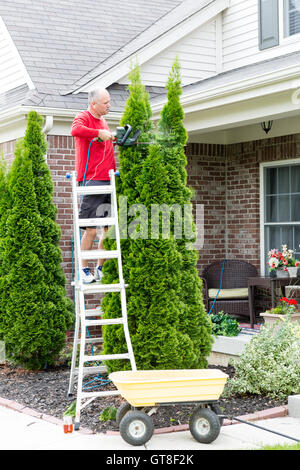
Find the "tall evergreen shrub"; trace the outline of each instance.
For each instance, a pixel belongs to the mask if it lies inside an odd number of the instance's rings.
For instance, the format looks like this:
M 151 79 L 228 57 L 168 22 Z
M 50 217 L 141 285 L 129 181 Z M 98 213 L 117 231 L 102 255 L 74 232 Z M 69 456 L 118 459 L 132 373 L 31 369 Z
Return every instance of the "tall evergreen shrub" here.
M 65 289 L 66 281 L 62 266 L 62 254 L 59 246 L 59 242 L 61 235 L 61 230 L 56 221 L 57 209 L 53 202 L 54 185 L 50 171 L 45 159 L 47 145 L 44 133 L 42 131 L 43 119 L 37 112 L 31 111 L 28 115 L 28 122 L 24 140 L 25 147 L 28 151 L 28 155 L 32 163 L 33 179 L 34 189 L 36 196 L 38 210 L 40 217 L 40 231 L 45 248 L 45 252 L 41 260 L 45 268 L 47 277 L 47 281 L 49 292 L 49 301 L 53 302 L 57 311 L 66 319 L 68 325 L 70 325 L 71 315 L 73 308 L 71 300 L 67 298 Z
M 162 113 L 158 143 L 148 147 L 148 153 L 140 154 L 135 166 L 134 175 L 131 169 L 132 156 L 128 149 L 123 149 L 120 158 L 123 194 L 128 196 L 129 208 L 135 203 L 135 222 L 128 218 L 128 228 L 134 228 L 126 242 L 126 256 L 123 255 L 125 279 L 129 286 L 127 290 L 127 307 L 130 332 L 138 369 L 170 369 L 205 367 L 207 363 L 205 358 L 210 352 L 210 322 L 205 313 L 201 293 L 201 286 L 195 266 L 197 259 L 196 252 L 187 248 L 184 240 L 176 240 L 174 233 L 174 223 L 171 228 L 170 236 L 166 238 L 161 230 L 163 220 L 161 215 L 154 235 L 151 225 L 151 212 L 154 205 L 190 204 L 191 193 L 186 184 L 187 178 L 185 169 L 186 161 L 184 146 L 186 142 L 186 131 L 182 123 L 183 112 L 179 102 L 179 96 L 181 88 L 178 84 L 178 63 L 174 68 L 168 83 L 168 103 Z M 118 353 L 126 350 L 122 328 L 105 327 L 104 338 L 104 353 Z M 118 316 L 112 300 L 114 294 L 104 299 L 106 317 L 120 316 L 121 312 L 119 305 Z M 129 99 L 126 111 L 130 110 L 130 116 L 140 115 L 136 99 Z M 111 361 L 108 365 L 111 371 L 129 367 L 128 361 Z M 107 331 L 116 331 L 113 335 Z M 144 96 L 140 93 L 140 100 Z
M 120 177 L 116 178 L 117 193 L 119 205 L 119 216 L 123 270 L 124 279 L 127 283 L 130 276 L 130 261 L 131 255 L 130 250 L 131 240 L 127 235 L 128 226 L 134 217 L 128 214 L 128 208 L 135 204 L 138 196 L 136 185 L 137 178 L 140 172 L 149 149 L 148 144 L 130 147 L 118 147 L 119 157 Z M 132 125 L 132 134 L 137 130 L 141 130 L 140 142 L 148 142 L 153 138 L 152 133 L 153 127 L 151 121 L 151 110 L 149 102 L 149 97 L 141 81 L 139 65 L 133 65 L 129 74 L 130 83 L 129 88 L 129 96 L 120 123 L 121 127 L 127 124 Z M 127 351 L 122 324 L 103 327 L 103 350 L 105 354 L 115 354 Z M 120 298 L 120 293 L 106 294 L 102 302 L 102 306 L 105 313 L 103 318 L 116 318 L 122 316 Z M 103 282 L 113 283 L 118 281 L 118 273 L 117 260 L 108 260 L 104 265 L 103 271 L 105 276 Z M 119 370 L 129 367 L 128 361 L 107 361 L 107 366 L 114 370 Z M 115 241 L 107 237 L 104 243 L 106 249 L 115 249 Z M 126 291 L 128 312 L 130 312 L 131 297 L 133 292 L 131 286 Z M 133 331 L 135 324 L 135 317 L 129 313 L 128 317 L 130 330 Z
M 7 175 L 7 169 L 4 161 L 1 161 L 0 166 L 0 273 L 3 273 L 2 264 L 4 245 L 3 243 L 5 238 L 6 232 L 6 223 L 8 212 L 10 199 L 9 198 Z
M 183 217 L 181 227 L 173 226 L 175 237 L 178 232 L 182 234 L 176 241 L 178 250 L 181 256 L 181 264 L 180 275 L 178 279 L 180 300 L 184 303 L 183 313 L 180 319 L 180 329 L 192 339 L 195 356 L 195 360 L 190 367 L 200 368 L 208 365 L 206 359 L 211 349 L 212 328 L 210 320 L 204 308 L 202 293 L 202 282 L 199 277 L 196 266 L 198 259 L 198 251 L 192 248 L 192 244 L 196 239 L 192 210 L 192 191 L 187 185 L 187 179 L 185 147 L 187 140 L 187 133 L 183 124 L 184 114 L 180 101 L 180 97 L 182 93 L 180 67 L 178 59 L 176 59 L 171 70 L 167 84 L 167 102 L 162 111 L 159 123 L 160 137 L 160 150 L 169 178 L 167 190 L 169 197 L 169 204 L 180 206 Z
M 25 138 L 17 146 L 15 159 L 7 177 L 9 198 L 6 224 L 1 227 L 2 240 L 0 253 L 2 258 L 2 271 L 0 281 L 0 336 L 5 341 L 7 358 L 30 369 L 39 369 L 47 364 L 51 365 L 65 344 L 66 330 L 73 325 L 73 306 L 71 300 L 67 298 L 65 288 L 65 278 L 60 264 L 62 259 L 59 244 L 60 230 L 55 221 L 56 210 L 52 202 L 53 184 L 49 170 L 44 159 L 46 144 L 42 129 L 42 119 L 37 113 L 31 112 L 28 117 L 28 124 Z

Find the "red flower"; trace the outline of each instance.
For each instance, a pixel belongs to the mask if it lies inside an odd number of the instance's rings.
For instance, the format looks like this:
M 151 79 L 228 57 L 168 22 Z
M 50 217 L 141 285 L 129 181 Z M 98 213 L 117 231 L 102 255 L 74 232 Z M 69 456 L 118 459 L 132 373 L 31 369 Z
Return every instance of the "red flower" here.
M 288 298 L 284 297 L 283 296 L 280 300 L 280 301 L 289 302 Z
M 289 305 L 297 305 L 297 301 L 295 299 L 292 299 L 288 300 Z

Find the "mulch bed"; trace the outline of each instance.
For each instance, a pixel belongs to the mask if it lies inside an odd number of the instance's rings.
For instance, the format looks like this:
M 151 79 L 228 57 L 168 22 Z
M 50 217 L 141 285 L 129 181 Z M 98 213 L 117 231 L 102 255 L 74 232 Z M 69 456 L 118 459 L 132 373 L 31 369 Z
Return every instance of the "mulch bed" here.
M 70 373 L 70 368 L 65 366 L 56 367 L 36 372 L 29 371 L 19 368 L 12 367 L 8 364 L 0 364 L 0 397 L 15 401 L 38 412 L 61 418 L 64 412 L 72 402 L 67 397 Z M 219 402 L 223 414 L 232 417 L 236 417 L 279 406 L 287 405 L 287 401 L 261 396 L 235 396 L 228 398 L 220 398 Z M 80 420 L 81 426 L 89 429 L 96 433 L 118 430 L 115 420 L 100 421 L 99 416 L 106 407 L 118 407 L 124 400 L 119 396 L 109 397 L 97 398 L 82 411 Z M 155 428 L 160 428 L 189 423 L 188 422 L 195 405 L 173 405 L 158 407 L 157 411 L 152 416 Z M 212 366 L 226 373 L 231 377 L 235 376 L 233 366 L 225 367 Z M 99 390 L 115 390 L 115 386 L 111 383 L 102 386 Z M 90 379 L 86 378 L 85 383 Z

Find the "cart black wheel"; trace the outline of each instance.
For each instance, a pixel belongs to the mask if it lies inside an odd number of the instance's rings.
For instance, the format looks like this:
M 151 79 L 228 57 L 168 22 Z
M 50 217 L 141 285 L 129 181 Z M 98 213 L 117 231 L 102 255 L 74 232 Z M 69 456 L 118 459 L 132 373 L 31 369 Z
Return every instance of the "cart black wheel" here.
M 213 403 L 209 405 L 209 407 L 217 416 L 218 414 L 219 423 L 220 421 L 220 426 L 224 425 L 223 424 L 224 418 L 219 416 L 223 414 L 221 408 L 219 404 Z
M 119 430 L 122 437 L 126 442 L 134 446 L 138 446 L 144 444 L 151 438 L 154 431 L 154 426 L 151 418 L 145 413 L 141 411 L 136 410 L 132 410 L 127 412 L 120 422 Z
M 218 436 L 220 432 L 220 422 L 217 416 L 213 411 L 208 408 L 204 408 L 198 407 L 193 413 L 190 419 L 189 423 L 189 427 L 190 431 L 193 436 L 198 442 L 208 444 L 215 440 Z
M 123 402 L 118 408 L 116 414 L 116 422 L 118 426 L 119 426 L 122 419 L 125 415 L 125 414 L 131 410 L 131 406 L 130 403 L 126 402 Z

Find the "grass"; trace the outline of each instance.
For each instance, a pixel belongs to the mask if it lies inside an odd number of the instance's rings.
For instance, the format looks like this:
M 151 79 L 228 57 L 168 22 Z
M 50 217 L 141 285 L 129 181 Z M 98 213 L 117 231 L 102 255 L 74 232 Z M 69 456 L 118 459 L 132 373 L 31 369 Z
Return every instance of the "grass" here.
M 300 441 L 299 443 L 293 444 L 282 444 L 272 445 L 274 446 L 269 445 L 262 447 L 261 450 L 300 450 Z

